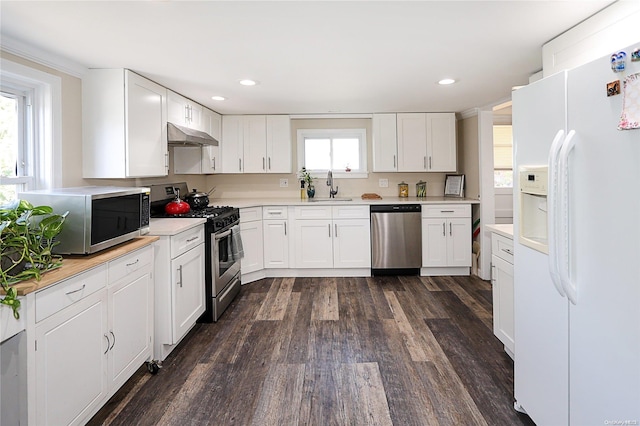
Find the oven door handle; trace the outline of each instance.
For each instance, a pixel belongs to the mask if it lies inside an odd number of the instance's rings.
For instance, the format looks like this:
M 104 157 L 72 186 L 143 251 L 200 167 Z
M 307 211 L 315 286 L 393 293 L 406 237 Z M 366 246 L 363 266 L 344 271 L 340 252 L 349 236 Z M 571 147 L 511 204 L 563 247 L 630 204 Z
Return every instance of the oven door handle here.
M 215 235 L 215 240 L 217 241 L 226 237 L 230 235 L 231 233 L 231 229 L 228 230 L 222 233 L 218 234 Z

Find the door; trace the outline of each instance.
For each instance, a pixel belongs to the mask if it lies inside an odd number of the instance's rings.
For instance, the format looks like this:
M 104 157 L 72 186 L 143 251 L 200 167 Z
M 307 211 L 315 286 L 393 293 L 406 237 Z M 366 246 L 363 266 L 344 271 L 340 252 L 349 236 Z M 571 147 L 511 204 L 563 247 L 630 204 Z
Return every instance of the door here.
M 373 148 L 373 172 L 393 172 L 397 171 L 397 119 L 396 114 L 374 114 L 372 120 L 372 126 L 373 134 L 372 138 Z
M 514 292 L 513 265 L 494 255 L 492 261 L 494 267 L 492 271 L 493 283 L 493 289 L 492 293 L 493 299 L 493 321 L 494 333 L 505 346 L 512 354 L 515 352 L 514 333 Z
M 264 240 L 264 268 L 289 268 L 289 239 L 286 220 L 263 220 Z
M 427 116 L 427 165 L 428 171 L 435 172 L 455 172 L 457 164 L 456 122 L 455 113 L 428 113 Z
M 241 234 L 244 252 L 244 256 L 241 260 L 241 268 L 242 274 L 246 274 L 260 270 L 264 268 L 263 243 L 263 223 L 260 221 L 244 222 L 240 224 Z
M 203 173 L 220 173 L 222 168 L 220 152 L 220 146 L 207 145 L 207 146 L 202 147 L 201 169 Z M 221 136 L 221 116 L 218 114 L 208 109 L 203 108 L 202 113 L 202 130 L 209 134 L 218 141 L 220 142 Z
M 422 219 L 422 267 L 440 267 L 447 266 L 447 227 L 445 219 L 433 218 L 435 219 Z
M 622 85 L 626 75 L 640 72 L 640 62 L 627 62 L 627 71 L 616 75 L 611 72 L 609 58 L 606 57 L 568 72 L 568 129 L 575 130 L 575 147 L 569 157 L 569 231 L 570 261 L 569 276 L 577 291 L 576 303 L 569 304 L 570 425 L 603 424 L 614 419 L 640 419 L 640 309 L 640 229 L 637 225 L 640 209 L 640 130 L 617 130 L 623 103 L 623 95 L 607 97 L 604 92 L 607 83 L 619 78 Z M 629 53 L 639 46 L 632 46 L 625 51 Z M 598 179 L 593 170 L 603 177 L 607 179 Z
M 201 244 L 179 256 L 171 261 L 172 289 L 172 344 L 176 344 L 188 331 L 205 309 L 204 248 L 203 244 Z
M 446 227 L 447 237 L 447 266 L 459 266 L 470 267 L 472 263 L 471 223 L 470 218 L 457 218 L 447 219 Z
M 150 267 L 146 267 L 133 280 L 125 281 L 113 288 L 109 289 L 109 329 L 113 340 L 112 348 L 109 353 L 109 377 L 113 388 L 118 388 L 147 360 L 151 344 L 152 299 Z
M 93 294 L 37 324 L 36 329 L 36 380 L 36 423 L 40 425 L 56 425 L 83 424 L 87 415 L 100 405 L 107 394 L 107 355 L 112 341 L 107 329 L 107 290 L 102 290 Z
M 559 295 L 550 278 L 547 256 L 519 243 L 520 206 L 519 191 L 514 194 L 514 302 L 514 317 L 518 343 L 514 362 L 515 398 L 537 424 L 569 424 L 569 411 L 567 402 L 569 398 L 568 378 L 569 374 L 568 315 L 567 299 Z M 566 129 L 565 116 L 566 107 L 565 88 L 566 73 L 560 73 L 513 92 L 513 125 L 515 161 L 513 170 L 522 165 L 538 165 L 547 163 L 550 146 L 558 129 Z M 518 174 L 514 172 L 514 188 L 518 188 Z
M 243 116 L 244 125 L 243 144 L 243 158 L 244 164 L 243 171 L 246 173 L 265 173 L 267 170 L 266 145 L 266 116 L 262 115 L 256 115 L 254 116 Z
M 287 115 L 269 115 L 266 117 L 267 157 L 267 173 L 292 173 L 292 145 L 291 140 L 290 117 Z
M 127 177 L 166 176 L 168 172 L 168 165 L 166 156 L 168 152 L 166 129 L 166 89 L 127 70 L 126 75 L 126 135 L 127 153 L 125 161 Z
M 333 268 L 333 243 L 332 241 L 334 232 L 331 220 L 295 220 L 295 268 Z
M 405 114 L 397 114 L 398 155 L 398 171 L 413 172 L 422 172 L 427 170 L 427 138 L 426 113 L 407 113 Z
M 244 130 L 242 116 L 224 115 L 222 118 L 222 136 L 220 145 L 222 158 L 222 173 L 243 173 L 243 136 Z
M 337 219 L 333 221 L 333 268 L 367 268 L 371 267 L 370 233 L 370 219 Z

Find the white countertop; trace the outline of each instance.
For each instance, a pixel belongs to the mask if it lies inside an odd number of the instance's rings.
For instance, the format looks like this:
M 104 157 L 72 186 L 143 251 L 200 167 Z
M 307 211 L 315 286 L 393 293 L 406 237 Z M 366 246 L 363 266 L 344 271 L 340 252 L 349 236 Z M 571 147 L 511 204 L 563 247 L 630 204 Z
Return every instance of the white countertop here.
M 323 198 L 317 201 L 301 200 L 297 198 L 221 198 L 211 199 L 209 204 L 213 206 L 219 206 L 226 205 L 240 208 L 283 205 L 289 206 L 310 205 L 360 205 L 383 204 L 402 204 L 406 203 L 417 204 L 479 204 L 478 200 L 466 198 L 440 197 L 408 197 L 404 198 L 398 197 L 383 197 L 383 199 L 367 199 L 363 200 L 359 195 L 352 197 L 337 197 L 340 198 L 351 198 L 351 201 L 337 201 Z
M 150 221 L 150 231 L 149 235 L 160 236 L 168 236 L 175 235 L 182 232 L 205 223 L 207 219 L 203 218 L 152 218 Z
M 485 225 L 485 228 L 490 231 L 503 236 L 506 238 L 513 239 L 513 224 L 494 224 L 490 225 Z

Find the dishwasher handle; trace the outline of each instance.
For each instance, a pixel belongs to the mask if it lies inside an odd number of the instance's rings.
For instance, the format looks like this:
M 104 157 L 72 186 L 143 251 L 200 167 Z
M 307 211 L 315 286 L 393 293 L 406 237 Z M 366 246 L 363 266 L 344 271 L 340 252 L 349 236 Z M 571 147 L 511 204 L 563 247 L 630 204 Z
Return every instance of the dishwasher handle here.
M 370 213 L 404 213 L 421 212 L 421 204 L 407 204 L 389 205 L 385 204 L 377 205 L 370 205 Z

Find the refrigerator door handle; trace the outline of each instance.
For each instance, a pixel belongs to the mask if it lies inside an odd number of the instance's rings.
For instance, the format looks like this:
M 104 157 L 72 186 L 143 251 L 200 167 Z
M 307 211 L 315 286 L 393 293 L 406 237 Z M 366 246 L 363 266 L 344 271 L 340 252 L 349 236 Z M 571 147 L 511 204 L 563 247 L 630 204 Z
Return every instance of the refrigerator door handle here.
M 564 142 L 561 150 L 559 160 L 560 192 L 560 215 L 559 222 L 560 226 L 558 234 L 560 237 L 561 245 L 559 246 L 558 255 L 559 268 L 562 286 L 569 300 L 575 305 L 577 304 L 577 287 L 574 280 L 572 280 L 570 275 L 571 261 L 570 245 L 569 208 L 569 175 L 568 164 L 569 156 L 575 145 L 575 131 L 571 130 L 568 134 Z
M 558 252 L 557 248 L 558 240 L 557 236 L 558 206 L 558 159 L 565 137 L 564 130 L 559 130 L 554 139 L 550 148 L 548 161 L 549 185 L 547 198 L 548 206 L 547 214 L 548 242 L 548 254 L 549 270 L 552 281 L 559 294 L 564 298 L 565 292 L 562 286 L 558 268 Z

